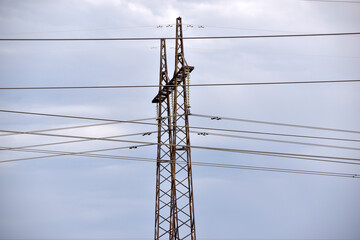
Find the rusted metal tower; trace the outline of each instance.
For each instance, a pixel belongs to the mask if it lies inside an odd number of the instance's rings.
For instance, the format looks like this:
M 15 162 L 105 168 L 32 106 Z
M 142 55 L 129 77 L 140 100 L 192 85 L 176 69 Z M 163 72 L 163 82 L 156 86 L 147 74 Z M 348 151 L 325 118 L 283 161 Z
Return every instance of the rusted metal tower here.
M 188 116 L 190 112 L 187 82 L 194 67 L 188 66 L 184 57 L 184 52 L 181 17 L 176 19 L 175 69 L 173 77 L 169 79 L 167 71 L 166 45 L 165 39 L 161 39 L 160 56 L 160 82 L 159 91 L 152 102 L 157 104 L 158 114 L 158 138 L 157 161 L 156 184 L 155 223 L 155 240 L 161 239 L 176 240 L 188 239 L 195 240 L 196 238 L 195 232 L 194 209 L 193 190 L 191 160 L 191 155 Z

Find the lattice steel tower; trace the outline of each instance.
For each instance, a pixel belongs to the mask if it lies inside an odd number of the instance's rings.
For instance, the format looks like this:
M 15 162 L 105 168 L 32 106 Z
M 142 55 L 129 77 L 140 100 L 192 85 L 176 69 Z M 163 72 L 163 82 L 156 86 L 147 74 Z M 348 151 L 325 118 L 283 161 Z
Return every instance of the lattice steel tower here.
M 156 185 L 155 220 L 155 240 L 162 239 L 172 240 L 189 239 L 196 240 L 195 230 L 194 211 L 193 190 L 189 131 L 188 116 L 190 113 L 188 84 L 190 72 L 195 68 L 191 66 L 188 66 L 184 57 L 184 52 L 181 17 L 176 19 L 175 69 L 173 77 L 169 80 L 167 69 L 166 46 L 165 39 L 161 39 L 160 56 L 160 82 L 159 91 L 152 102 L 157 104 L 158 116 L 158 137 L 157 160 Z

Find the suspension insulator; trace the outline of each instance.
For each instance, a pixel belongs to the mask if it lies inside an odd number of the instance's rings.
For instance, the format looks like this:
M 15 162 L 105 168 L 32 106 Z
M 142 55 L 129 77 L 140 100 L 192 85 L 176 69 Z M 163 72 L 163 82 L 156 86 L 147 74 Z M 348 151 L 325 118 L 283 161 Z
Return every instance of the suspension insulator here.
M 171 113 L 173 113 L 174 109 L 174 94 L 173 91 L 170 95 L 170 102 L 171 100 L 170 109 Z
M 188 73 L 186 77 L 186 97 L 187 95 L 186 99 L 188 107 L 190 106 L 190 81 L 191 83 L 190 77 L 190 73 Z

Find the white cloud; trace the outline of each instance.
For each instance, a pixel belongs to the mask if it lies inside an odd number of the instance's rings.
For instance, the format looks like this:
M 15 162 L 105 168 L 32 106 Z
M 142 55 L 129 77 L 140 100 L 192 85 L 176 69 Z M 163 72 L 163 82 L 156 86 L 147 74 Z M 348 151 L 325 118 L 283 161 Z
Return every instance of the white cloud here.
M 0 208 L 5 217 L 0 225 L 0 237 L 20 237 L 10 230 L 22 229 L 27 237 L 37 237 L 38 229 L 46 229 L 43 238 L 82 237 L 116 238 L 136 233 L 153 236 L 153 204 L 155 192 L 155 165 L 106 159 L 67 156 L 18 163 L 1 171 L 0 194 L 8 197 Z M 204 29 L 194 27 L 183 32 L 187 36 L 210 35 L 242 35 L 293 32 L 322 32 L 357 28 L 359 15 L 355 7 L 343 4 L 319 3 L 308 1 L 174 1 L 139 1 L 85 0 L 78 1 L 2 1 L 1 26 L 3 32 L 25 32 L 104 28 L 119 27 L 111 31 L 68 32 L 66 36 L 114 37 L 119 36 L 175 36 L 175 28 L 155 28 L 159 24 L 175 23 L 176 17 L 181 16 L 185 24 L 204 25 Z M 194 167 L 195 196 L 199 236 L 210 233 L 221 238 L 308 238 L 313 233 L 318 238 L 359 238 L 358 223 L 358 182 L 354 179 L 344 179 L 214 168 Z M 355 37 L 323 38 L 307 38 L 185 41 L 185 52 L 188 64 L 196 66 L 192 76 L 192 83 L 318 80 L 359 77 L 358 59 L 335 58 L 334 56 L 359 56 L 359 46 Z M 160 42 L 118 42 L 0 42 L 0 74 L 2 86 L 93 85 L 134 85 L 157 84 L 159 75 L 159 52 L 149 46 L 158 46 Z M 191 112 L 224 116 L 330 127 L 356 129 L 360 120 L 358 85 L 314 85 L 195 88 L 191 89 Z M 1 108 L 7 109 L 127 120 L 155 116 L 155 106 L 151 101 L 157 89 L 99 89 L 95 90 L 49 91 L 1 91 Z M 216 161 L 224 163 L 337 170 L 339 166 L 315 164 L 271 158 L 193 149 L 193 161 Z M 304 153 L 346 156 L 358 153 L 252 141 L 245 141 L 209 136 L 193 136 L 192 144 Z M 94 123 L 93 121 L 9 114 L 1 113 L 1 128 L 27 131 Z M 273 132 L 334 136 L 342 135 L 259 125 L 191 118 L 190 125 Z M 118 124 L 68 131 L 60 133 L 87 136 L 106 136 L 153 130 L 157 128 Z M 65 146 L 50 146 L 46 149 L 76 151 L 125 146 L 120 143 L 102 143 L 93 141 Z M 3 140 L 6 144 L 19 146 L 66 139 L 17 136 Z M 125 150 L 123 155 L 156 157 L 155 147 L 133 150 Z M 11 153 L 1 152 L 1 158 L 7 159 L 30 156 L 26 153 Z M 169 74 L 173 72 L 174 50 L 168 48 Z M 156 141 L 155 134 L 148 137 L 134 137 L 133 140 Z M 65 36 L 58 33 L 42 33 L 42 37 Z M 173 41 L 167 41 L 168 46 L 173 46 Z M 351 139 L 358 136 L 346 135 Z

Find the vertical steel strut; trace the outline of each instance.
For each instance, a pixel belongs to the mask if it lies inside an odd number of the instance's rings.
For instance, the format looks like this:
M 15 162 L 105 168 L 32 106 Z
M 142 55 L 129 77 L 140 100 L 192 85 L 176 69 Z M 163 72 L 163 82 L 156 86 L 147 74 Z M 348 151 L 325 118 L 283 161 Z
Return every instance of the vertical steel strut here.
M 188 89 L 186 85 L 186 79 L 194 67 L 188 66 L 184 57 L 184 50 L 182 32 L 182 24 L 180 16 L 176 24 L 175 66 L 174 75 L 170 81 L 167 75 L 166 50 L 165 40 L 161 39 L 160 58 L 160 82 L 159 92 L 152 102 L 157 103 L 158 109 L 158 139 L 157 162 L 156 191 L 155 230 L 155 240 L 159 239 L 180 240 L 187 239 L 196 240 L 195 232 L 194 209 L 193 190 L 189 130 L 188 115 L 190 114 L 188 102 Z M 170 93 L 173 97 L 173 104 L 170 100 Z
M 169 81 L 167 70 L 166 47 L 165 39 L 161 39 L 160 54 L 160 68 L 159 89 L 159 93 L 163 92 L 166 96 L 165 98 L 158 102 L 157 108 L 158 134 L 157 160 L 156 181 L 156 190 L 155 213 L 155 239 L 171 239 L 172 232 L 174 231 L 172 226 L 173 218 L 172 214 L 173 210 L 171 194 L 172 184 L 171 155 L 171 142 L 172 133 L 171 122 L 170 97 L 167 90 L 162 89 Z

